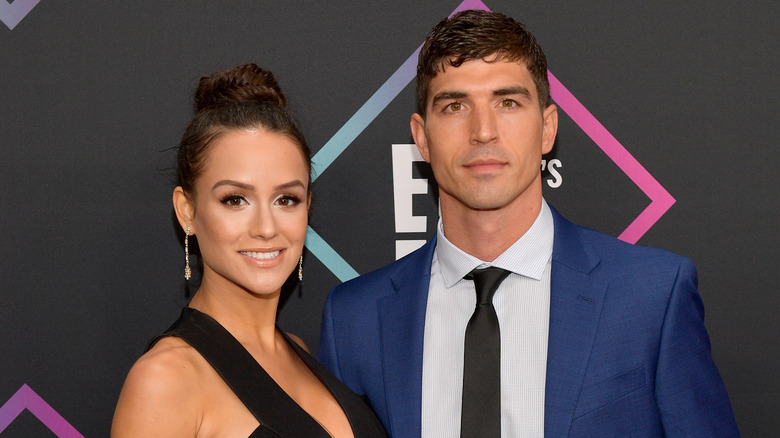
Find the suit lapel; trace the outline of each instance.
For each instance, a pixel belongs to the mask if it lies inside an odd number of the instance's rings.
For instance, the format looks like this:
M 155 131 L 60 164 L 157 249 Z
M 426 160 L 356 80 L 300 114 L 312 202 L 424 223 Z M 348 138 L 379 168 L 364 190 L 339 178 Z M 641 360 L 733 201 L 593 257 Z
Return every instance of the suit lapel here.
M 567 436 L 569 431 L 590 355 L 597 328 L 603 300 L 607 286 L 606 282 L 596 280 L 591 273 L 601 260 L 584 241 L 577 228 L 553 210 L 555 229 L 551 281 L 550 320 L 545 401 L 545 436 Z
M 555 225 L 555 232 L 551 278 L 550 322 L 545 400 L 545 436 L 567 436 L 570 427 L 595 336 L 607 283 L 593 278 L 590 274 L 600 261 L 598 255 L 584 242 L 578 229 L 552 208 Z M 406 262 L 390 277 L 396 292 L 381 299 L 378 304 L 382 345 L 384 384 L 391 427 L 390 434 L 394 436 L 421 436 L 422 369 L 424 326 L 432 258 L 436 240 L 435 236 L 424 247 L 406 257 Z
M 391 429 L 389 433 L 393 436 L 421 436 L 421 422 L 422 372 L 424 326 L 430 275 L 431 262 L 436 240 L 435 236 L 424 247 L 406 257 L 406 262 L 390 277 L 396 292 L 381 299 L 378 304 L 382 345 L 384 383 Z

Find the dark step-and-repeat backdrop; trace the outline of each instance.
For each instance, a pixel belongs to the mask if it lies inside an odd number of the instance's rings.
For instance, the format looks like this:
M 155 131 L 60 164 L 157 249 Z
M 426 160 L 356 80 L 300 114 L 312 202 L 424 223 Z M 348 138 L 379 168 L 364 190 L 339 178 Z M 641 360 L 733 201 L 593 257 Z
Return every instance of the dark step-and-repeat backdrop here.
M 340 282 L 377 268 L 418 247 L 433 234 L 438 214 L 431 172 L 414 149 L 408 123 L 413 110 L 416 54 L 429 28 L 458 8 L 489 8 L 517 18 L 533 31 L 547 53 L 553 99 L 562 111 L 557 147 L 543 162 L 545 197 L 568 218 L 632 243 L 660 246 L 695 260 L 713 350 L 743 436 L 772 436 L 780 427 L 780 325 L 778 201 L 778 77 L 780 5 L 767 1 L 594 2 L 494 0 L 380 1 L 112 1 L 0 0 L 0 436 L 107 437 L 115 403 L 125 376 L 150 337 L 168 327 L 198 284 L 183 280 L 183 245 L 171 204 L 175 147 L 191 115 L 191 95 L 200 76 L 251 61 L 275 73 L 315 153 L 314 199 L 301 286 L 286 292 L 279 314 L 280 325 L 317 350 L 321 307 L 329 290 Z

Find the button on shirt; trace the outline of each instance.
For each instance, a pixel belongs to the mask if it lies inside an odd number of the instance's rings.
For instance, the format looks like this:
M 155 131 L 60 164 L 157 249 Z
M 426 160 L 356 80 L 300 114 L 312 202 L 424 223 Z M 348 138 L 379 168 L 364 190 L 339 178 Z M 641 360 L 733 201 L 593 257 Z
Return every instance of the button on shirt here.
M 544 437 L 544 412 L 550 297 L 550 278 L 554 228 L 552 213 L 543 199 L 541 211 L 529 230 L 500 256 L 490 263 L 478 259 L 462 251 L 446 239 L 440 218 L 437 229 L 437 245 L 433 255 L 425 322 L 422 389 L 422 437 L 458 438 L 460 430 L 465 328 L 476 306 L 476 296 L 473 281 L 462 278 L 473 269 L 494 266 L 508 270 L 512 273 L 503 281 L 494 295 L 493 302 L 499 320 L 501 336 L 501 409 L 502 437 Z

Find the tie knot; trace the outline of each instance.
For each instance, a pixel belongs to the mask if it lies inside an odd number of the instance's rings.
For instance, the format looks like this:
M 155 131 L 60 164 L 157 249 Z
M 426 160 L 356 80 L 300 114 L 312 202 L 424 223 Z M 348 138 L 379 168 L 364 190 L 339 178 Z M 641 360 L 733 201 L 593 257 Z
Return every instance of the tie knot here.
M 510 273 L 510 271 L 495 267 L 490 267 L 481 269 L 475 269 L 465 276 L 466 279 L 473 279 L 477 295 L 477 305 L 491 304 L 493 296 L 498 287 L 501 283 Z

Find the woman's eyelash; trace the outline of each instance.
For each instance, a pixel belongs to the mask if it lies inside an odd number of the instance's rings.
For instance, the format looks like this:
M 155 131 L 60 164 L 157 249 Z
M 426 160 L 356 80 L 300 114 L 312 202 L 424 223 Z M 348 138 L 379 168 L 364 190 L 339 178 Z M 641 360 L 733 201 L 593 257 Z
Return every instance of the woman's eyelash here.
M 229 194 L 219 199 L 221 203 L 231 207 L 237 207 L 248 203 L 244 195 L 236 194 Z M 273 202 L 284 207 L 289 207 L 300 204 L 302 200 L 299 196 L 293 195 L 281 195 Z
M 241 195 L 237 194 L 230 194 L 223 197 L 222 196 L 221 202 L 224 204 L 232 206 L 236 206 L 241 205 L 241 203 L 245 202 L 245 198 Z
M 286 202 L 295 205 L 299 204 L 301 202 L 301 198 L 297 196 L 293 195 L 283 195 L 278 198 L 277 199 L 276 203 L 282 202 Z

